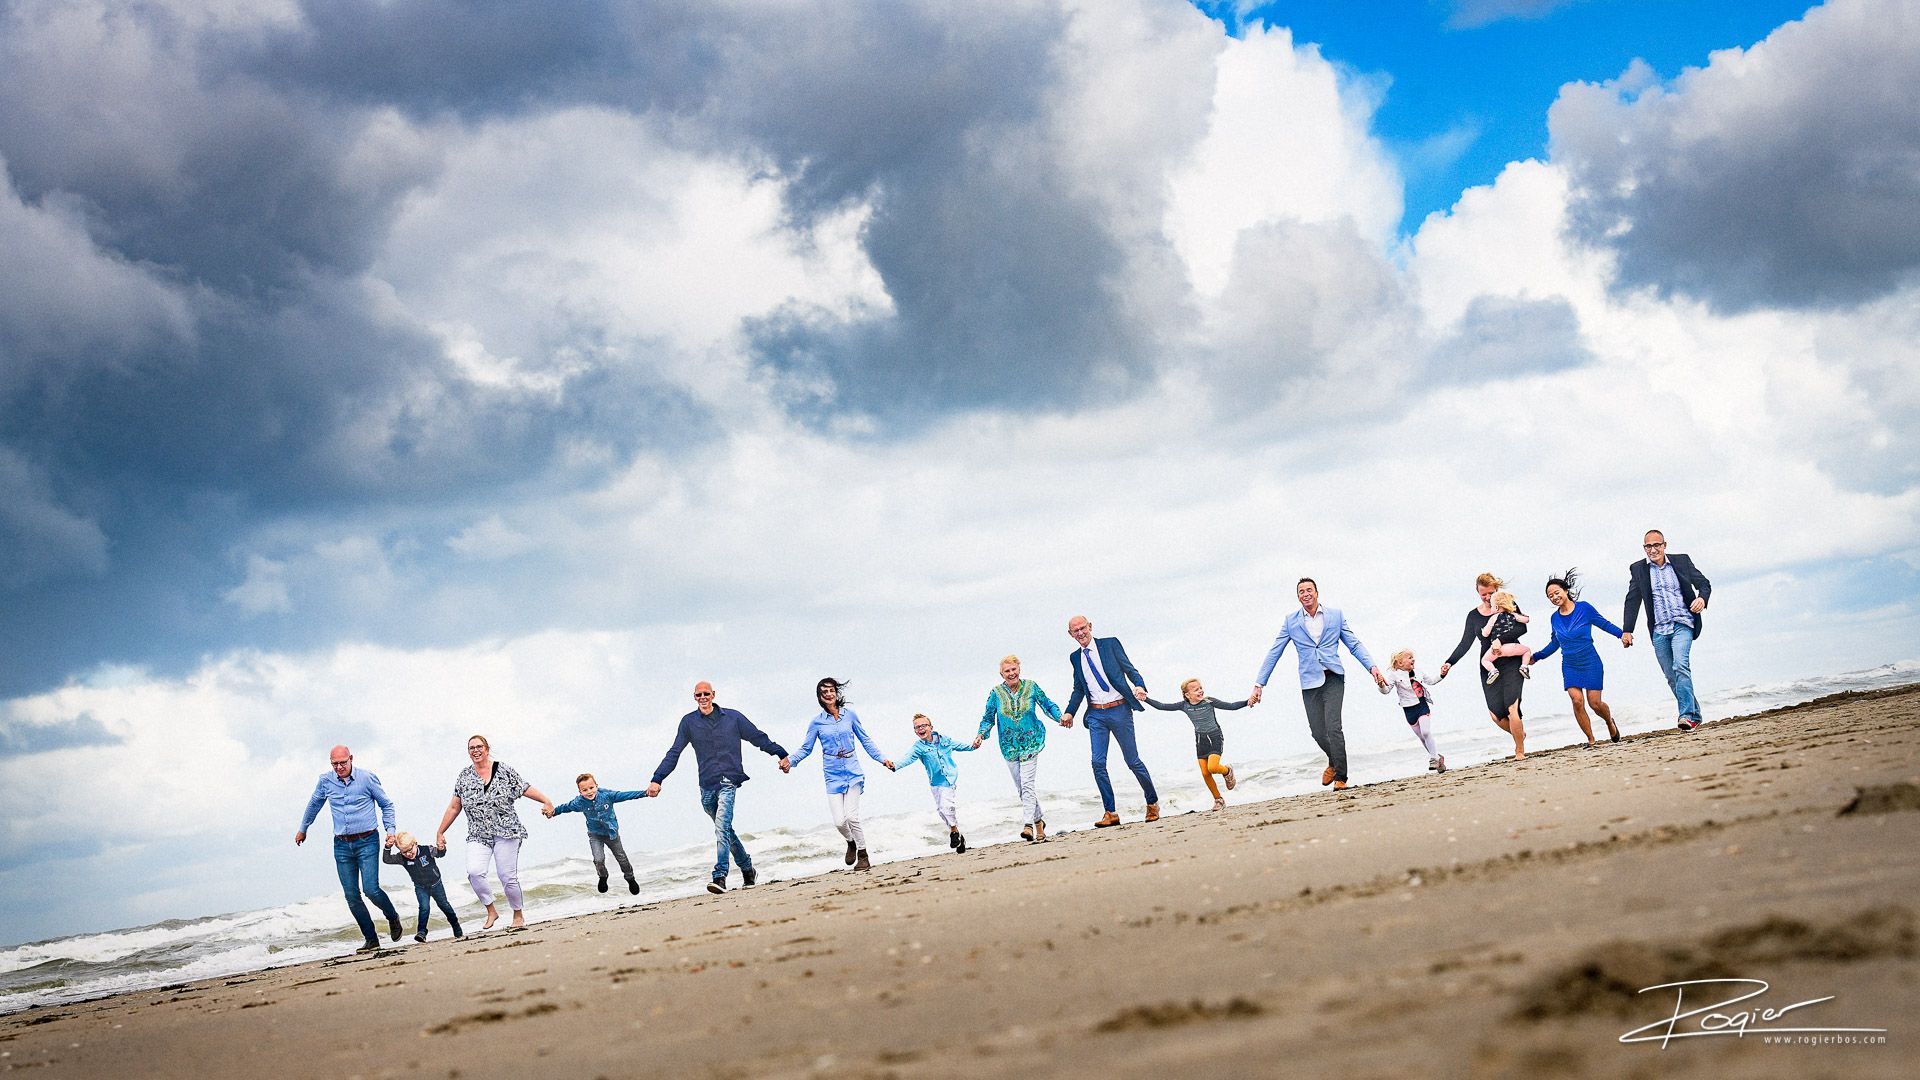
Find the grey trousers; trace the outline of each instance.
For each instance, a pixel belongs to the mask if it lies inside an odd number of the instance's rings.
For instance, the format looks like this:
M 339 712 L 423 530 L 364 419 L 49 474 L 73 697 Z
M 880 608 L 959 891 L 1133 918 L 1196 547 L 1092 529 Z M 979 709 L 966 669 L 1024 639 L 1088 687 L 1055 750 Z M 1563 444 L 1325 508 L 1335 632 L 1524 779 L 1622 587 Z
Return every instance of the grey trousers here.
M 625 877 L 633 877 L 632 867 L 619 837 L 602 837 L 589 834 L 589 838 L 592 857 L 598 872 L 604 874 L 606 870 L 604 849 L 611 849 Z
M 1301 690 L 1311 734 L 1334 770 L 1334 779 L 1343 782 L 1347 780 L 1347 764 L 1342 723 L 1342 708 L 1344 696 L 1344 676 L 1327 670 L 1324 681 L 1320 686 Z

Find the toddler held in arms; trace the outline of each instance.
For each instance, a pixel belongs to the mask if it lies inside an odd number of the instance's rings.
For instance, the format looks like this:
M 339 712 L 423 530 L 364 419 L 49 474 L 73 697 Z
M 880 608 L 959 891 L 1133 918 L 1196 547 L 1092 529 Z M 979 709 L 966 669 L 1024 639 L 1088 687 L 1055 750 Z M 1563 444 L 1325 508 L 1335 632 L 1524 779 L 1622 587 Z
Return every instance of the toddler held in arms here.
M 568 812 L 581 812 L 585 818 L 590 851 L 597 873 L 597 888 L 602 894 L 608 891 L 608 871 L 605 860 L 607 849 L 612 851 L 622 871 L 631 894 L 638 894 L 639 887 L 626 852 L 619 836 L 619 825 L 615 810 L 616 803 L 646 797 L 647 791 L 602 789 L 592 774 L 584 772 L 577 777 L 578 797 L 543 811 L 548 818 Z
M 456 939 L 464 936 L 457 916 L 447 896 L 437 859 L 445 855 L 446 847 L 422 848 L 410 832 L 398 832 L 390 842 L 390 849 L 382 852 L 383 863 L 404 866 L 413 884 L 418 907 L 416 942 L 424 942 L 427 938 L 427 924 L 430 913 L 429 900 L 435 901 L 447 919 Z
M 1430 709 L 1430 687 L 1440 679 L 1415 671 L 1413 651 L 1403 649 L 1393 655 L 1390 662 L 1390 670 L 1385 673 L 1386 682 L 1380 686 L 1380 693 L 1394 693 L 1412 730 L 1429 754 L 1429 771 L 1445 772 L 1444 758 L 1440 753 L 1429 729 Z
M 1510 592 L 1502 591 L 1494 594 L 1491 601 L 1496 610 L 1481 631 L 1481 636 L 1489 638 L 1493 642 L 1482 657 L 1481 663 L 1486 672 L 1486 683 L 1491 686 L 1498 681 L 1497 660 L 1503 657 L 1519 656 L 1523 658 L 1520 670 L 1523 677 L 1530 677 L 1532 651 L 1518 640 L 1530 618 L 1519 611 L 1515 597 Z

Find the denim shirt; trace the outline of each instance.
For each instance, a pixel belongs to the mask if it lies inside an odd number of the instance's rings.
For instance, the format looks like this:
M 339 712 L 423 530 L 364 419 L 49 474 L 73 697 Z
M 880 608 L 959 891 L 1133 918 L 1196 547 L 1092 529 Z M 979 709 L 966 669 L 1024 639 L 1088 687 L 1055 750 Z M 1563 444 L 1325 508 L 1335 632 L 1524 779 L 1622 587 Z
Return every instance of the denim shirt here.
M 957 765 L 951 756 L 956 752 L 967 752 L 977 749 L 969 743 L 958 743 L 945 736 L 935 733 L 931 741 L 924 739 L 916 739 L 912 750 L 903 758 L 896 762 L 896 769 L 903 769 L 917 760 L 925 766 L 931 787 L 953 787 L 957 780 Z
M 571 812 L 580 812 L 585 816 L 588 835 L 616 839 L 619 835 L 619 825 L 615 810 L 615 803 L 647 797 L 644 790 L 630 791 L 599 788 L 594 799 L 590 801 L 581 795 L 563 804 L 555 805 L 554 815 Z
M 305 833 L 313 823 L 324 803 L 331 811 L 335 836 L 380 831 L 391 834 L 395 831 L 395 807 L 383 789 L 377 776 L 369 770 L 355 768 L 344 782 L 331 769 L 320 776 L 304 811 L 298 832 Z M 375 812 L 376 804 L 379 809 L 378 821 Z

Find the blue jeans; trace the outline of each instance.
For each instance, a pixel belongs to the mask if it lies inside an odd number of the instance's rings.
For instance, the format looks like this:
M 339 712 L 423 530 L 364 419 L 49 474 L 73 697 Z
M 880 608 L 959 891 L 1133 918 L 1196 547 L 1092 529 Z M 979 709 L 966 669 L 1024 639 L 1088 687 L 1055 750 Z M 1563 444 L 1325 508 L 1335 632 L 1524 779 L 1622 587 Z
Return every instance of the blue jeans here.
M 399 927 L 399 917 L 390 899 L 380 886 L 379 875 L 381 838 L 377 833 L 350 841 L 335 840 L 334 847 L 337 874 L 350 910 L 366 941 L 377 944 L 378 936 L 368 910 L 361 898 L 361 891 L 377 905 L 393 927 Z
M 425 937 L 430 912 L 429 901 L 436 902 L 446 917 L 453 933 L 456 937 L 461 936 L 462 932 L 458 918 L 445 891 L 444 881 L 434 883 L 430 888 L 415 884 L 415 895 L 418 907 L 417 936 Z
M 1108 775 L 1107 762 L 1110 734 L 1119 744 L 1123 759 L 1139 782 L 1146 800 L 1150 804 L 1158 802 L 1156 791 L 1149 773 L 1137 751 L 1133 718 L 1130 710 L 1123 702 L 1109 708 L 1090 708 L 1086 715 L 1086 723 L 1091 740 L 1092 768 L 1105 810 L 1110 813 L 1115 811 L 1115 795 Z
M 729 853 L 744 872 L 751 869 L 751 860 L 734 830 L 732 825 L 737 786 L 723 781 L 718 787 L 701 789 L 702 809 L 715 821 L 716 859 L 712 876 L 723 880 L 729 872 Z
M 1657 659 L 1677 702 L 1680 717 L 1698 722 L 1702 717 L 1694 694 L 1691 676 L 1690 653 L 1695 634 L 1691 627 L 1677 625 L 1668 632 L 1653 631 L 1652 642 Z

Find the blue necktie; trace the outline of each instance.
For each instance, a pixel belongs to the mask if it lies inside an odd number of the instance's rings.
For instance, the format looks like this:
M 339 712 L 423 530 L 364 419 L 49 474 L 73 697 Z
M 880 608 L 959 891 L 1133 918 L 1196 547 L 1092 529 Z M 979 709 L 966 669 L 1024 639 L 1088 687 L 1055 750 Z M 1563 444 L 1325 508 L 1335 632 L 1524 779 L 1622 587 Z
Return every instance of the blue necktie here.
M 1094 656 L 1090 647 L 1081 649 L 1083 653 L 1087 658 L 1088 662 L 1087 666 L 1092 672 L 1098 685 L 1103 692 L 1111 692 L 1111 687 L 1102 676 L 1098 659 Z

